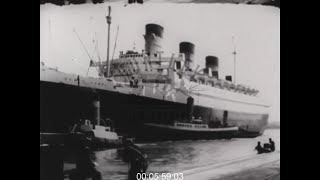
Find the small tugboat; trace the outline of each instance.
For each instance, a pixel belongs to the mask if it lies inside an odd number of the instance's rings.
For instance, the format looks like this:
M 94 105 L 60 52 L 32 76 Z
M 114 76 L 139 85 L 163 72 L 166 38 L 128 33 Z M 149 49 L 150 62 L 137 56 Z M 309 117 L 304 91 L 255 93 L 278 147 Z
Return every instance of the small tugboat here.
M 172 124 L 167 125 L 154 123 L 145 123 L 144 125 L 148 132 L 149 137 L 153 137 L 153 138 L 157 137 L 162 140 L 188 140 L 211 139 L 230 139 L 238 134 L 239 128 L 236 126 L 227 126 L 211 127 L 206 123 L 205 123 L 200 119 L 196 119 L 192 118 L 191 122 L 184 122 L 176 121 Z
M 116 132 L 113 132 L 111 127 L 109 126 L 95 125 L 91 124 L 91 120 L 81 120 L 79 123 L 75 124 L 72 130 L 72 132 L 81 133 L 85 135 L 87 139 L 93 142 L 94 142 L 95 147 L 112 147 L 120 144 L 120 139 Z

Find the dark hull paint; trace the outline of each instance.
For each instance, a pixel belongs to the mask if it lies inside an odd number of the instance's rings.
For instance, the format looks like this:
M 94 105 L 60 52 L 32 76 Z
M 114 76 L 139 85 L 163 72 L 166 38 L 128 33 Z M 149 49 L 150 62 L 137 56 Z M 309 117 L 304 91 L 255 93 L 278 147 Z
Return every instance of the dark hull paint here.
M 110 118 L 114 121 L 114 125 L 119 135 L 130 135 L 135 136 L 143 133 L 143 123 L 149 122 L 167 124 L 171 124 L 175 120 L 182 120 L 186 118 L 186 105 L 184 104 L 171 102 L 143 97 L 134 95 L 128 95 L 115 92 L 105 91 L 94 89 L 79 87 L 63 84 L 40 81 L 40 132 L 68 132 L 74 123 L 81 118 L 93 119 L 93 100 L 99 97 L 101 109 L 100 112 L 102 118 Z M 227 120 L 228 125 L 233 126 L 237 126 L 251 136 L 257 136 L 262 134 L 267 124 L 268 119 L 268 115 L 250 114 L 228 111 L 229 117 L 234 117 Z M 207 107 L 194 106 L 194 116 L 205 116 L 202 112 Z M 241 119 L 234 118 L 241 117 Z

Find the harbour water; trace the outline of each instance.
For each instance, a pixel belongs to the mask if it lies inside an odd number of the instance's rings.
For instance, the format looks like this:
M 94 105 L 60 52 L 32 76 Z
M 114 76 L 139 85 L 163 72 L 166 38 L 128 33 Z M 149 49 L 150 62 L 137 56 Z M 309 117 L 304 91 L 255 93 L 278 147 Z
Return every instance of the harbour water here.
M 255 138 L 243 138 L 227 140 L 221 140 L 179 141 L 171 141 L 142 144 L 136 144 L 139 146 L 149 155 L 149 165 L 148 172 L 159 173 L 169 172 L 173 173 L 177 173 L 191 169 L 211 165 L 222 163 L 228 161 L 234 160 L 248 156 L 252 156 L 256 154 L 255 147 L 259 140 L 262 144 L 268 142 L 269 137 L 274 140 L 276 147 L 276 151 L 280 152 L 280 129 L 267 129 L 263 135 Z M 98 164 L 97 169 L 102 173 L 103 179 L 127 179 L 128 168 L 128 164 L 124 163 L 116 150 L 106 150 L 104 151 L 99 151 L 95 152 L 95 160 Z

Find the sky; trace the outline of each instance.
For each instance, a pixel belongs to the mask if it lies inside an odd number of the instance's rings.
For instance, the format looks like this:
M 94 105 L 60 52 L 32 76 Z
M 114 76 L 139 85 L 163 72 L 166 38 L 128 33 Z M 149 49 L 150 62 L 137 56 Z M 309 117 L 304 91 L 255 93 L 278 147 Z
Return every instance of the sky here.
M 85 49 L 92 55 L 94 60 L 106 60 L 107 44 L 107 29 L 106 16 L 108 12 L 108 6 L 111 5 L 112 10 L 111 14 L 112 20 L 110 38 L 110 60 L 112 57 L 117 29 L 119 25 L 117 44 L 115 49 L 114 58 L 118 57 L 120 51 L 135 49 L 141 51 L 144 47 L 145 24 L 154 23 L 164 26 L 164 34 L 163 45 L 164 55 L 169 56 L 173 53 L 179 54 L 179 42 L 188 41 L 195 44 L 195 63 L 204 68 L 205 56 L 212 55 L 219 57 L 219 76 L 234 75 L 232 51 L 235 43 L 237 52 L 236 69 L 236 83 L 241 83 L 260 90 L 260 95 L 271 107 L 270 121 L 280 121 L 280 9 L 271 6 L 235 4 L 198 4 L 148 3 L 142 5 L 134 4 L 125 7 L 123 3 L 115 2 L 114 3 L 71 5 L 62 7 L 49 4 L 40 6 L 40 60 L 50 67 L 57 67 L 61 71 L 75 74 L 86 75 L 90 60 Z M 96 70 L 92 67 L 89 71 L 89 76 L 97 76 Z M 97 50 L 93 53 L 95 48 L 94 43 L 98 43 Z M 80 36 L 81 42 L 77 37 L 76 33 Z M 234 44 L 231 37 L 235 37 Z

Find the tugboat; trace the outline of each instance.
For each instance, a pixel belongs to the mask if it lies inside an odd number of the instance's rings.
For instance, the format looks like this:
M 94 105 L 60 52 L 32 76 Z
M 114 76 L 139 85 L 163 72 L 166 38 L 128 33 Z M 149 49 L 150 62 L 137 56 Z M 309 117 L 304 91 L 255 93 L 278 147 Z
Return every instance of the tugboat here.
M 80 119 L 73 127 L 71 131 L 71 133 L 76 134 L 83 134 L 86 138 L 88 140 L 93 143 L 91 145 L 95 148 L 99 148 L 97 149 L 108 147 L 116 147 L 121 144 L 121 139 L 114 130 L 114 126 L 112 120 L 108 118 L 104 119 L 105 118 L 100 118 L 100 102 L 99 98 L 96 97 L 92 103 L 93 107 L 93 123 L 89 120 L 85 118 L 84 119 Z
M 94 147 L 102 148 L 105 147 L 111 147 L 119 145 L 121 141 L 119 137 L 116 132 L 113 132 L 112 128 L 109 126 L 96 125 L 92 124 L 90 120 L 80 120 L 80 123 L 75 124 L 71 132 L 74 133 L 80 133 L 84 134 L 89 141 L 93 142 Z
M 239 134 L 239 130 L 238 126 L 229 126 L 226 120 L 225 116 L 221 122 L 217 119 L 208 123 L 203 120 L 199 117 L 195 119 L 194 114 L 194 100 L 191 96 L 187 99 L 186 110 L 187 118 L 183 121 L 176 120 L 171 124 L 149 123 L 144 123 L 145 131 L 148 132 L 148 137 L 149 137 L 161 140 L 187 140 L 210 139 L 230 139 L 235 136 Z
M 166 125 L 154 123 L 146 123 L 144 124 L 148 130 L 149 137 L 157 138 L 163 140 L 188 140 L 211 139 L 230 139 L 238 134 L 239 128 L 236 126 L 229 126 L 211 127 L 206 123 L 205 123 L 200 119 L 194 119 L 190 122 L 184 122 L 176 121 L 171 125 Z

